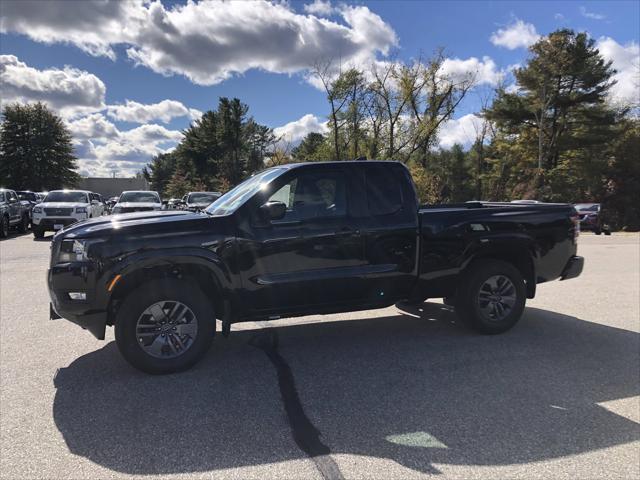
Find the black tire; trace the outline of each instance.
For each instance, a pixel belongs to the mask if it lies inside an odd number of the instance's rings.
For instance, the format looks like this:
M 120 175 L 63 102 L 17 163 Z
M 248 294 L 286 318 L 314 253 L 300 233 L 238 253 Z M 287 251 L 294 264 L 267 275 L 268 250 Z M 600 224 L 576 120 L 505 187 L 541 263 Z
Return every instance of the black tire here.
M 599 228 L 595 228 L 597 229 L 594 229 L 594 234 L 596 235 L 600 235 L 602 233 L 600 229 Z
M 44 229 L 41 228 L 37 226 L 33 225 L 32 227 L 32 231 L 34 236 L 34 238 L 39 239 L 43 238 L 45 233 Z
M 505 332 L 513 327 L 519 320 L 524 310 L 526 299 L 526 290 L 524 280 L 519 270 L 507 262 L 491 259 L 475 261 L 465 273 L 460 283 L 456 298 L 456 312 L 461 319 L 473 329 L 482 334 L 497 334 Z M 483 301 L 479 297 L 486 298 L 486 288 L 489 280 L 505 278 L 510 282 L 503 283 L 509 290 L 509 299 L 513 298 L 513 305 L 509 306 L 500 302 L 506 299 L 496 294 L 501 311 L 504 316 L 499 318 L 491 318 L 481 306 Z M 490 303 L 484 302 L 485 308 L 490 308 Z
M 18 224 L 18 229 L 20 233 L 25 233 L 28 231 L 29 223 L 29 218 L 27 214 L 24 214 L 21 219 L 21 221 L 19 225 Z
M 604 234 L 607 236 L 610 236 L 611 235 L 611 231 L 607 229 L 608 230 L 604 230 Z
M 9 232 L 9 220 L 8 216 L 4 215 L 3 214 L 0 220 L 0 238 L 5 238 L 8 236 Z
M 129 294 L 118 310 L 115 321 L 115 336 L 117 345 L 121 353 L 130 364 L 141 371 L 152 374 L 166 374 L 186 370 L 199 361 L 206 353 L 211 345 L 215 331 L 215 316 L 212 306 L 198 287 L 187 281 L 167 278 L 154 280 L 144 283 Z M 194 315 L 193 321 L 197 326 L 197 331 L 194 338 L 189 337 L 190 345 L 185 351 L 177 356 L 165 358 L 159 358 L 149 353 L 138 343 L 143 341 L 138 336 L 137 331 L 138 321 L 151 305 L 164 302 L 179 302 L 188 307 Z M 163 340 L 168 350 L 169 338 Z M 159 339 L 157 333 L 154 341 Z

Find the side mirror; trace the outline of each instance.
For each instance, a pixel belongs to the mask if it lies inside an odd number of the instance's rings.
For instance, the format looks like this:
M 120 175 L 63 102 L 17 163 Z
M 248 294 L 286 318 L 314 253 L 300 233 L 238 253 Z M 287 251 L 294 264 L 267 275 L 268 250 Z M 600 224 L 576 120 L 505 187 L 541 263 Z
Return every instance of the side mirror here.
M 269 221 L 282 219 L 285 216 L 287 207 L 283 202 L 277 201 L 269 201 L 262 205 L 259 209 L 264 219 Z

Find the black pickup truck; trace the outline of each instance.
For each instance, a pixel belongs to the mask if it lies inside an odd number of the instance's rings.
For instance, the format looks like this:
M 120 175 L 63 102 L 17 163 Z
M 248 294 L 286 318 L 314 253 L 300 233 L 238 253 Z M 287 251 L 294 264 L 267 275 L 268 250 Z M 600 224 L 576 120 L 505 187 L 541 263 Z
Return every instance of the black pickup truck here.
M 527 298 L 534 298 L 537 283 L 576 277 L 582 272 L 583 258 L 577 256 L 578 217 L 572 206 L 563 204 L 538 204 L 528 205 L 476 202 L 454 205 L 420 207 L 408 169 L 398 162 L 359 161 L 286 165 L 270 168 L 246 180 L 199 213 L 179 211 L 143 212 L 86 220 L 67 227 L 53 237 L 48 278 L 52 318 L 63 317 L 91 331 L 98 339 L 104 339 L 106 325 L 114 325 L 116 341 L 121 353 L 133 366 L 150 373 L 167 373 L 189 368 L 205 354 L 216 331 L 216 318 L 222 321 L 222 333 L 228 335 L 231 323 L 387 307 L 399 301 L 419 303 L 428 298 L 445 298 L 462 320 L 481 333 L 493 334 L 507 331 L 520 319 Z

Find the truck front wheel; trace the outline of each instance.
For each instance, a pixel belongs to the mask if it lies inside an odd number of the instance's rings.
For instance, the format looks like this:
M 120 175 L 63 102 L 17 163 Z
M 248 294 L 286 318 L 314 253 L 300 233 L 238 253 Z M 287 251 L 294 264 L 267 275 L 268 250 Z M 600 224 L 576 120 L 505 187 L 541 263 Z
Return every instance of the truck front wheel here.
M 456 297 L 456 312 L 472 329 L 484 334 L 497 334 L 505 332 L 514 326 L 520 318 L 525 307 L 526 295 L 525 283 L 519 270 L 509 263 L 499 260 L 487 259 L 477 261 L 468 269 L 461 282 Z
M 118 348 L 127 361 L 136 368 L 147 373 L 156 374 L 172 373 L 188 369 L 204 356 L 211 344 L 215 330 L 215 317 L 211 305 L 196 284 L 169 278 L 150 281 L 143 284 L 128 295 L 118 310 L 115 321 L 115 337 Z

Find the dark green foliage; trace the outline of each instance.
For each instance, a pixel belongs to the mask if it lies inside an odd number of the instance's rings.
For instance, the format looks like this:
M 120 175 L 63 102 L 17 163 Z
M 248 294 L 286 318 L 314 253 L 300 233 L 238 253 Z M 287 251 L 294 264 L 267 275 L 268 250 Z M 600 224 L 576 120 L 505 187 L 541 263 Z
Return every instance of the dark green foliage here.
M 201 118 L 190 125 L 183 133 L 184 137 L 172 153 L 155 156 L 149 165 L 142 172 L 156 190 L 162 194 L 178 197 L 191 190 L 216 190 L 225 191 L 256 171 L 264 168 L 264 159 L 269 156 L 276 139 L 271 128 L 256 123 L 248 114 L 248 106 L 236 99 L 219 98 L 218 109 L 205 112 Z
M 312 132 L 306 135 L 299 145 L 292 150 L 292 157 L 297 161 L 304 162 L 320 160 L 319 155 L 321 154 L 323 145 L 328 142 L 322 133 Z
M 9 188 L 19 189 L 46 190 L 63 187 L 74 187 L 79 180 L 71 135 L 62 120 L 41 103 L 33 104 L 12 104 L 5 106 L 2 112 L 2 123 L 0 127 L 0 185 Z
M 497 130 L 492 147 L 497 157 L 510 157 L 515 164 L 505 193 L 520 197 L 528 197 L 551 201 L 592 201 L 602 195 L 602 178 L 607 169 L 607 156 L 610 144 L 617 134 L 616 126 L 624 114 L 607 105 L 606 96 L 612 82 L 611 78 L 615 72 L 599 53 L 593 40 L 584 33 L 576 33 L 570 30 L 557 30 L 530 47 L 532 56 L 524 67 L 514 71 L 519 90 L 513 94 L 499 88 L 492 106 L 486 110 L 486 117 L 494 122 Z

